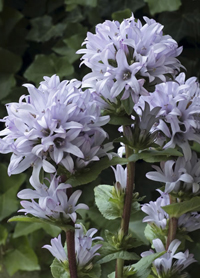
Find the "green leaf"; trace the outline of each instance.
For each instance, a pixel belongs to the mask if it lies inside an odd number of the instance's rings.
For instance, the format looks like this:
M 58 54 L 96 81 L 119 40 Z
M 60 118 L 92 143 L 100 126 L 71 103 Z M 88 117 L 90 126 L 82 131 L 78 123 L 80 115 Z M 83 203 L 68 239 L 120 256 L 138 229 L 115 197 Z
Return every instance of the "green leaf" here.
M 121 211 L 117 205 L 115 203 L 111 202 L 111 200 L 113 196 L 112 192 L 113 190 L 113 186 L 107 185 L 100 185 L 94 188 L 95 195 L 95 202 L 98 208 L 101 213 L 106 219 L 111 220 L 121 217 Z
M 172 204 L 162 207 L 162 209 L 166 211 L 171 217 L 175 217 L 177 218 L 184 214 L 188 212 L 200 211 L 200 196 L 199 198 L 198 196 L 193 198 L 188 201 L 184 201 L 180 203 L 176 203 Z
M 131 96 L 130 98 L 129 96 L 129 98 L 122 100 L 121 101 L 123 106 L 125 110 L 128 115 L 131 115 L 133 111 L 134 103 Z
M 0 0 L 0 13 L 3 9 L 3 0 Z
M 101 266 L 98 264 L 94 264 L 96 265 L 92 265 L 92 269 L 91 270 L 89 266 L 87 270 L 87 265 L 85 268 L 78 270 L 78 277 L 83 278 L 99 278 L 101 275 Z
M 143 219 L 145 215 L 142 211 L 138 211 L 131 217 L 129 225 L 129 229 L 133 235 L 133 237 L 141 241 L 146 245 L 150 244 L 149 243 L 146 238 L 144 232 L 146 225 L 146 223 L 142 222 Z
M 50 267 L 51 267 L 51 272 L 54 278 L 70 278 L 70 275 L 69 270 L 67 266 L 66 264 L 66 266 L 62 263 L 56 259 L 54 259 L 53 262 Z
M 163 242 L 165 242 L 168 232 L 168 228 L 164 229 L 162 229 L 154 224 L 147 224 L 144 232 L 145 236 L 149 241 L 152 245 L 152 242 L 153 240 L 158 238 Z
M 150 12 L 153 15 L 157 13 L 160 13 L 164 11 L 174 11 L 178 10 L 182 3 L 181 4 L 181 0 L 143 0 L 148 3 Z
M 25 235 L 27 235 L 37 230 L 42 229 L 48 234 L 54 237 L 58 236 L 58 235 L 61 231 L 62 230 L 58 227 L 49 224 L 39 223 L 35 223 L 37 222 L 30 223 L 18 222 L 15 228 L 14 235 L 13 233 L 13 238 L 16 238 Z
M 74 229 L 71 225 L 60 223 L 62 222 L 50 220 L 38 218 L 36 217 L 20 216 L 13 216 L 15 217 L 11 217 L 8 221 L 9 222 L 25 222 L 36 223 L 40 223 L 46 225 L 46 224 L 49 225 L 54 225 L 59 228 L 65 231 L 66 231 L 70 229 Z
M 117 21 L 121 22 L 125 19 L 131 17 L 132 13 L 133 12 L 129 9 L 124 9 L 126 10 L 119 11 L 112 13 L 112 18 L 113 20 L 117 20 Z
M 191 37 L 195 39 L 196 39 L 197 35 L 197 31 L 200 26 L 200 12 L 197 10 L 193 11 L 195 12 L 190 13 L 186 11 L 184 12 L 164 13 L 161 18 L 161 22 L 164 26 L 164 30 L 165 34 L 169 34 L 177 41 L 179 41 L 185 37 Z M 192 50 L 189 51 L 191 55 L 192 57 Z M 176 26 L 176 28 L 173 27 Z
M 96 262 L 99 264 L 101 264 L 109 262 L 118 258 L 120 258 L 124 260 L 139 260 L 140 258 L 136 253 L 132 252 L 131 253 L 127 251 L 119 251 L 117 249 L 115 253 L 112 253 L 105 256 Z
M 31 271 L 36 270 L 40 270 L 40 266 L 38 264 L 38 260 L 36 255 L 29 245 L 28 240 L 24 237 L 20 237 L 20 238 L 13 240 L 14 248 L 15 249 L 8 250 L 5 255 L 4 260 L 5 265 L 9 275 L 12 275 L 19 270 Z
M 121 116 L 110 115 L 110 119 L 109 124 L 116 125 L 130 125 L 134 123 L 135 122 L 131 119 L 124 116 L 125 117 Z
M 51 76 L 56 73 L 60 78 L 62 78 L 70 75 L 73 74 L 74 70 L 73 66 L 69 63 L 68 58 L 69 57 L 59 57 L 54 54 L 49 55 L 49 56 L 40 54 L 42 55 L 36 55 L 34 62 L 33 62 L 25 72 L 24 75 L 27 79 L 34 82 L 38 84 L 38 83 L 42 81 L 44 75 L 45 76 Z
M 140 159 L 141 159 L 147 162 L 152 162 L 150 163 L 156 162 L 168 160 L 171 156 L 183 156 L 182 153 L 181 153 L 175 149 L 167 149 L 165 150 L 145 150 L 139 153 L 131 155 L 128 159 L 130 161 L 136 161 Z
M 7 239 L 8 233 L 7 229 L 2 225 L 0 225 L 0 245 L 3 245 L 1 244 L 5 245 Z
M 71 64 L 75 61 L 79 59 L 80 55 L 76 54 L 74 49 L 68 48 L 67 44 L 62 41 L 59 41 L 52 49 L 54 52 L 58 54 L 66 57 L 66 59 L 67 57 L 70 64 Z
M 67 24 L 65 23 L 58 23 L 57 25 L 53 25 L 52 22 L 52 17 L 48 16 L 50 15 L 45 15 L 42 17 L 38 17 L 31 20 L 30 22 L 32 26 L 32 27 L 28 34 L 26 38 L 28 40 L 39 42 L 45 42 L 53 38 L 60 36 L 62 36 L 63 33 L 66 28 Z
M 15 73 L 20 69 L 22 62 L 20 57 L 5 49 L 1 48 L 0 49 L 0 61 L 1 59 L 0 68 L 0 100 L 6 97 L 9 93 L 11 89 L 16 83 L 14 76 Z
M 19 188 L 21 185 L 21 183 L 16 183 L 4 193 L 0 195 L 0 221 L 5 218 L 7 217 L 14 212 L 16 212 L 19 207 L 19 201 L 18 201 L 16 196 Z M 17 179 L 20 175 L 16 177 L 16 181 Z
M 102 171 L 112 165 L 120 164 L 124 164 L 128 163 L 128 159 L 125 158 L 115 157 L 112 159 L 110 161 L 108 157 L 105 157 L 100 160 L 101 161 L 95 162 L 90 166 L 89 164 L 89 168 L 86 168 L 82 171 L 77 173 L 76 175 L 72 176 L 68 179 L 68 183 L 72 185 L 73 187 L 85 184 L 87 184 L 95 180 Z
M 97 5 L 97 0 L 65 0 L 65 4 L 68 5 L 80 5 L 85 6 L 96 7 Z

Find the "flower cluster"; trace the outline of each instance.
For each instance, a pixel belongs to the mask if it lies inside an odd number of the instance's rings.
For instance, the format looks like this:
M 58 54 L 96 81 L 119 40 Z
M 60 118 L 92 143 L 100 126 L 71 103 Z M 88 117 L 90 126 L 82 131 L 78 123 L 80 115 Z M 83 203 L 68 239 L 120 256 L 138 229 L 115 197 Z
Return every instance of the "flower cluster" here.
M 156 107 L 160 107 L 160 110 L 158 114 L 160 120 L 154 125 L 153 130 L 157 130 L 161 132 L 160 137 L 157 138 L 157 144 L 164 145 L 163 148 L 174 148 L 177 146 L 182 149 L 184 155 L 187 160 L 191 160 L 191 150 L 189 142 L 194 141 L 200 143 L 199 129 L 200 123 L 200 119 L 199 115 L 200 111 L 200 88 L 196 78 L 192 77 L 185 81 L 185 74 L 181 72 L 174 81 L 170 81 L 156 85 L 155 91 L 148 96 L 141 96 L 138 102 L 135 106 L 135 110 L 140 113 L 139 107 L 144 107 L 146 102 L 150 105 L 151 109 Z
M 165 184 L 165 192 L 168 193 L 172 192 L 178 195 L 179 198 L 186 195 L 190 197 L 197 195 L 199 195 L 200 191 L 200 160 L 195 152 L 192 152 L 192 156 L 191 160 L 186 160 L 185 157 L 179 157 L 176 161 L 172 160 L 169 160 L 165 162 L 161 162 L 160 167 L 156 166 L 152 166 L 157 172 L 149 172 L 145 175 L 150 179 L 155 181 L 164 182 Z
M 29 95 L 20 97 L 19 103 L 13 103 L 7 104 L 8 115 L 3 120 L 7 128 L 0 132 L 0 136 L 5 136 L 1 141 L 0 152 L 4 153 L 13 152 L 8 170 L 9 175 L 22 172 L 32 165 L 38 173 L 42 166 L 46 172 L 53 173 L 56 171 L 55 165 L 62 164 L 68 171 L 72 173 L 78 168 L 84 167 L 92 161 L 97 161 L 100 157 L 105 156 L 112 147 L 110 143 L 103 145 L 103 142 L 108 135 L 101 127 L 109 121 L 109 116 L 100 116 L 100 108 L 95 100 L 95 97 L 89 90 L 83 91 L 79 88 L 81 83 L 76 80 L 60 82 L 59 77 L 55 75 L 51 77 L 44 77 L 44 81 L 40 83 L 38 90 L 31 84 L 25 84 L 29 92 Z
M 154 265 L 153 270 L 155 275 L 160 278 L 181 278 L 186 276 L 182 275 L 181 276 L 181 272 L 188 266 L 194 262 L 196 262 L 196 261 L 191 253 L 190 255 L 188 250 L 187 250 L 183 253 L 184 252 L 180 252 L 176 253 L 177 248 L 179 247 L 181 243 L 179 240 L 175 239 L 170 244 L 168 248 L 166 253 L 154 261 L 153 264 Z M 160 239 L 156 239 L 154 240 L 153 241 L 153 245 L 156 251 L 156 252 L 160 252 L 165 251 L 165 247 Z M 144 252 L 140 255 L 143 257 L 153 254 L 155 252 L 152 250 Z
M 103 240 L 103 238 L 99 237 L 92 238 L 93 236 L 97 231 L 97 229 L 93 228 L 90 229 L 85 233 L 82 225 L 76 223 L 75 228 L 75 249 L 76 259 L 77 265 L 79 269 L 84 267 L 89 264 L 94 257 L 95 256 L 99 255 L 101 254 L 95 252 L 102 246 L 101 244 L 97 244 L 93 245 L 93 241 L 96 240 Z M 65 263 L 68 259 L 66 252 L 62 245 L 61 239 L 61 235 L 59 235 L 58 238 L 55 238 L 51 240 L 51 245 L 46 245 L 42 247 L 48 249 L 57 260 L 63 263 Z
M 167 227 L 169 216 L 169 215 L 161 208 L 170 204 L 170 201 L 169 194 L 165 193 L 161 192 L 163 191 L 157 190 L 159 191 L 161 195 L 155 202 L 151 201 L 150 202 L 149 204 L 145 204 L 141 206 L 142 211 L 146 213 L 149 216 L 144 217 L 143 222 L 147 222 L 150 224 L 154 223 L 157 227 L 159 227 L 163 230 Z M 194 231 L 198 229 L 200 229 L 200 215 L 196 212 L 191 212 L 193 213 L 188 213 L 181 215 L 178 219 L 178 228 L 183 231 L 189 232 Z
M 169 35 L 163 35 L 163 26 L 152 19 L 144 17 L 145 24 L 143 26 L 140 20 L 136 20 L 133 15 L 129 19 L 124 19 L 122 23 L 107 20 L 103 23 L 97 25 L 95 34 L 88 32 L 87 37 L 85 41 L 86 49 L 81 49 L 76 53 L 84 54 L 82 58 L 84 64 L 93 71 L 83 78 L 83 86 L 92 88 L 107 101 L 116 102 L 115 98 L 123 92 L 122 99 L 127 99 L 130 95 L 135 103 L 136 103 L 140 95 L 149 95 L 144 86 L 145 81 L 154 82 L 166 81 L 169 74 L 173 78 L 180 69 L 181 63 L 175 58 L 182 52 L 182 47 L 178 48 L 177 42 L 172 39 Z
M 25 212 L 25 214 L 31 214 L 35 216 L 43 219 L 52 220 L 64 220 L 66 221 L 70 219 L 75 223 L 77 217 L 76 210 L 81 209 L 89 209 L 87 205 L 83 204 L 76 204 L 82 192 L 81 190 L 74 191 L 72 195 L 68 198 L 66 190 L 72 186 L 64 183 L 59 183 L 59 179 L 54 175 L 49 183 L 50 183 L 49 188 L 46 184 L 41 184 L 38 179 L 33 176 L 30 178 L 30 182 L 32 186 L 33 186 L 35 190 L 31 189 L 25 189 L 21 191 L 17 194 L 18 198 L 23 199 L 30 199 L 33 201 L 20 201 L 23 208 L 18 211 L 21 212 Z M 34 201 L 35 198 L 38 202 Z

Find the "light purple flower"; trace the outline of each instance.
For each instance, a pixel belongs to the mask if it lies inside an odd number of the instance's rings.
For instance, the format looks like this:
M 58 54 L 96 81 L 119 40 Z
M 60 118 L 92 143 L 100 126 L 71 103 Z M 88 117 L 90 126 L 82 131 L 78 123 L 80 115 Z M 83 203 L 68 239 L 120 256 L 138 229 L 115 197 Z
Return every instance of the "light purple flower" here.
M 62 244 L 61 239 L 61 235 L 59 235 L 58 238 L 51 239 L 51 245 L 45 245 L 42 247 L 48 249 L 57 260 L 63 263 L 65 263 L 67 260 L 67 256 Z
M 44 184 L 41 184 L 37 178 L 33 176 L 30 178 L 30 182 L 32 186 L 33 186 L 35 190 L 29 189 L 25 189 L 21 191 L 17 194 L 18 198 L 23 199 L 31 199 L 33 202 L 25 201 L 20 201 L 23 208 L 18 211 L 21 212 L 25 212 L 25 214 L 31 214 L 37 217 L 46 219 L 50 220 L 61 220 L 61 217 L 67 220 L 71 219 L 74 222 L 76 222 L 77 215 L 76 211 L 79 209 L 89 209 L 87 205 L 83 204 L 77 204 L 79 198 L 82 192 L 81 190 L 77 190 L 72 193 L 72 195 L 68 198 L 66 190 L 72 186 L 64 183 L 59 183 L 59 179 L 54 175 L 51 180 L 49 187 Z M 34 199 L 39 200 L 36 203 Z
M 174 148 L 177 146 L 182 149 L 183 153 L 187 160 L 191 159 L 191 152 L 190 141 L 200 143 L 199 126 L 200 128 L 200 119 L 199 115 L 200 111 L 200 90 L 199 85 L 196 78 L 193 77 L 185 81 L 185 74 L 181 73 L 180 75 L 176 77 L 175 81 L 170 81 L 156 85 L 155 91 L 148 96 L 141 96 L 138 102 L 134 107 L 137 112 L 141 114 L 139 107 L 144 107 L 147 101 L 151 108 L 160 107 L 160 110 L 158 114 L 160 120 L 154 125 L 153 130 L 157 130 L 161 132 L 165 137 L 164 141 L 158 138 L 157 143 L 165 148 Z
M 94 228 L 87 230 L 89 231 L 84 231 L 83 226 L 79 224 L 75 224 L 75 246 L 76 260 L 78 268 L 79 269 L 83 268 L 89 264 L 95 256 L 100 255 L 100 254 L 95 252 L 103 245 L 99 244 L 94 244 L 93 240 L 103 240 L 103 238 L 102 237 L 98 237 L 92 238 L 93 236 L 97 231 L 98 230 Z M 63 247 L 61 241 L 61 235 L 59 235 L 58 238 L 55 238 L 51 240 L 51 245 L 46 245 L 42 247 L 45 248 L 49 250 L 56 259 L 64 263 L 68 260 L 68 258 L 66 252 Z
M 145 23 L 144 25 L 132 15 L 130 18 L 124 20 L 121 24 L 116 21 L 111 21 L 107 20 L 103 23 L 97 25 L 95 34 L 88 32 L 85 41 L 82 45 L 86 45 L 86 49 L 81 49 L 76 53 L 84 54 L 82 58 L 84 64 L 93 71 L 86 75 L 83 80 L 83 86 L 93 88 L 107 103 L 112 102 L 116 103 L 116 97 L 123 93 L 122 100 L 131 96 L 135 104 L 138 100 L 139 95 L 148 95 L 147 91 L 143 87 L 145 81 L 144 77 L 149 79 L 149 82 L 160 80 L 166 81 L 168 73 L 173 77 L 179 71 L 181 64 L 176 58 L 181 52 L 183 48 L 178 48 L 177 42 L 172 39 L 169 35 L 163 35 L 163 26 L 155 21 L 144 17 Z
M 191 160 L 186 160 L 185 157 L 180 157 L 175 161 L 171 160 L 164 162 L 160 163 L 161 169 L 157 166 L 152 166 L 157 172 L 148 172 L 146 175 L 149 179 L 160 182 L 165 183 L 165 192 L 170 193 L 171 191 L 178 192 L 180 191 L 194 195 L 198 195 L 200 192 L 200 161 L 197 156 L 193 151 Z
M 171 277 L 173 276 L 171 275 L 178 275 L 172 277 L 180 277 L 178 276 L 187 266 L 196 261 L 193 257 L 193 254 L 189 254 L 189 252 L 187 249 L 184 253 L 182 252 L 176 253 L 176 251 L 180 245 L 181 243 L 179 240 L 175 239 L 170 244 L 166 253 L 158 258 L 153 262 L 153 264 L 160 278 Z M 154 240 L 153 241 L 153 245 L 156 251 L 157 252 L 161 252 L 166 250 L 161 240 L 160 239 L 156 239 Z M 151 250 L 142 253 L 140 256 L 145 257 L 154 253 L 155 252 Z
M 12 154 L 8 170 L 9 175 L 20 173 L 32 165 L 38 174 L 42 167 L 46 172 L 55 173 L 58 164 L 62 164 L 68 171 L 72 173 L 80 167 L 84 167 L 89 163 L 97 160 L 101 157 L 107 155 L 105 149 L 102 151 L 107 134 L 102 128 L 109 120 L 109 116 L 101 116 L 101 109 L 96 100 L 96 96 L 88 90 L 82 91 L 80 87 L 81 82 L 74 80 L 70 81 L 64 80 L 61 83 L 58 76 L 54 75 L 51 77 L 44 77 L 44 81 L 41 82 L 38 89 L 30 84 L 25 84 L 29 92 L 29 95 L 20 97 L 19 103 L 11 103 L 6 105 L 8 114 L 3 120 L 7 128 L 0 132 L 0 136 L 4 136 L 1 142 L 0 152 L 5 153 L 11 152 Z M 77 159 L 82 161 L 82 163 L 77 162 Z M 99 136 L 99 140 L 94 139 Z M 92 151 L 83 151 L 87 149 Z
M 76 258 L 78 266 L 81 268 L 87 265 L 93 258 L 95 256 L 100 254 L 95 252 L 103 245 L 99 244 L 95 244 L 94 246 L 93 241 L 96 240 L 103 240 L 103 238 L 102 237 L 98 237 L 92 238 L 93 236 L 97 231 L 98 230 L 94 228 L 90 229 L 86 232 L 84 232 L 83 226 L 79 224 L 75 224 L 75 242 Z
M 113 166 L 112 168 L 114 172 L 115 178 L 116 183 L 115 184 L 116 189 L 118 189 L 125 190 L 127 181 L 127 167 L 125 168 L 122 167 L 122 165 L 116 165 L 116 170 Z

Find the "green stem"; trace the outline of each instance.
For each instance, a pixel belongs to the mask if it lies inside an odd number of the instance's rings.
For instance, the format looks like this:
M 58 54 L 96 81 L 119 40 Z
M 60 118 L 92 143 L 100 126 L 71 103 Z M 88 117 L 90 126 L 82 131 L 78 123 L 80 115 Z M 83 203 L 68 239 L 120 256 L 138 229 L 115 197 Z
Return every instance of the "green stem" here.
M 127 181 L 124 200 L 124 205 L 121 223 L 121 227 L 120 231 L 121 237 L 122 238 L 128 234 L 129 226 L 131 211 L 132 202 L 133 196 L 134 185 L 135 171 L 135 163 L 133 162 L 129 162 L 127 165 Z M 124 260 L 120 259 L 117 259 L 116 266 L 116 271 L 115 278 L 122 278 L 123 276 L 123 272 Z M 126 144 L 125 148 L 126 152 L 126 157 L 128 158 L 133 152 L 132 148 L 131 150 Z M 126 127 L 127 126 L 124 126 L 124 130 Z
M 178 223 L 178 219 L 174 217 L 170 217 L 169 222 L 168 236 L 167 237 L 166 250 L 167 250 L 171 242 L 176 238 L 176 234 Z M 170 204 L 175 203 L 176 203 L 176 198 L 175 198 L 171 196 L 170 197 Z

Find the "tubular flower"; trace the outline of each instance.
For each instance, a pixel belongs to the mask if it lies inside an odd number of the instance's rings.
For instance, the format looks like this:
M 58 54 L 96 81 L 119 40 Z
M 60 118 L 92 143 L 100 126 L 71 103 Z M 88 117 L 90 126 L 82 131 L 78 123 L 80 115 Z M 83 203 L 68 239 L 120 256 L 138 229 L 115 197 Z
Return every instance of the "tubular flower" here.
M 89 209 L 87 205 L 83 204 L 76 204 L 82 192 L 81 190 L 74 191 L 72 195 L 68 198 L 66 191 L 66 189 L 71 187 L 71 185 L 63 183 L 59 183 L 59 178 L 55 178 L 55 174 L 50 182 L 49 187 L 44 184 L 42 184 L 36 179 L 32 176 L 30 180 L 31 185 L 35 188 L 35 190 L 29 189 L 25 189 L 19 192 L 17 196 L 21 199 L 31 199 L 33 202 L 25 201 L 20 201 L 23 208 L 18 211 L 21 212 L 25 212 L 25 214 L 31 214 L 37 217 L 46 219 L 50 220 L 60 220 L 64 218 L 66 220 L 70 219 L 75 223 L 77 217 L 76 210 L 81 209 Z M 34 199 L 38 199 L 37 203 Z
M 168 73 L 173 77 L 179 71 L 181 64 L 176 58 L 181 52 L 182 48 L 178 48 L 177 42 L 172 39 L 169 35 L 163 35 L 163 26 L 152 19 L 144 17 L 145 24 L 144 25 L 132 15 L 130 18 L 124 20 L 121 24 L 117 21 L 111 21 L 107 20 L 103 23 L 97 25 L 95 34 L 88 32 L 87 37 L 83 43 L 87 49 L 80 49 L 77 53 L 83 55 L 81 64 L 84 64 L 93 71 L 86 75 L 83 80 L 83 86 L 92 88 L 100 95 L 104 98 L 112 102 L 116 102 L 116 98 L 122 93 L 122 99 L 127 99 L 130 95 L 136 104 L 140 95 L 149 95 L 144 88 L 145 78 L 150 82 L 157 81 L 166 81 Z
M 193 254 L 189 254 L 189 252 L 187 249 L 184 253 L 182 252 L 176 253 L 177 248 L 179 247 L 181 243 L 179 240 L 175 239 L 170 244 L 166 253 L 155 260 L 153 263 L 154 266 L 153 271 L 156 276 L 160 278 L 180 278 L 184 277 L 185 273 L 181 276 L 183 270 L 192 263 L 197 261 L 193 258 Z M 165 251 L 165 247 L 160 239 L 156 239 L 154 240 L 153 241 L 153 245 L 156 251 L 156 252 L 160 252 Z M 140 255 L 143 257 L 150 255 L 154 253 L 155 252 L 151 250 L 149 251 L 144 252 Z
M 56 165 L 60 164 L 64 166 L 68 171 L 72 173 L 77 169 L 86 165 L 92 161 L 98 160 L 103 156 L 107 155 L 107 151 L 111 149 L 111 144 L 108 143 L 104 149 L 103 142 L 108 135 L 101 127 L 109 121 L 109 116 L 100 116 L 100 108 L 95 99 L 95 95 L 88 90 L 83 92 L 79 87 L 81 83 L 77 80 L 67 81 L 67 80 L 60 82 L 59 77 L 55 75 L 51 77 L 44 77 L 44 81 L 41 82 L 38 89 L 31 84 L 25 84 L 29 92 L 29 95 L 20 97 L 19 103 L 11 103 L 6 106 L 8 114 L 2 121 L 5 122 L 6 128 L 0 132 L 0 136 L 5 136 L 1 141 L 0 152 L 5 153 L 12 152 L 10 164 L 8 170 L 9 175 L 20 173 L 32 165 L 37 173 L 42 167 L 46 172 L 53 173 L 56 171 Z
M 163 146 L 163 148 L 173 148 L 177 146 L 182 149 L 183 153 L 187 160 L 191 160 L 191 148 L 189 144 L 190 141 L 194 141 L 200 143 L 199 129 L 200 125 L 200 119 L 199 115 L 200 111 L 200 88 L 196 78 L 192 77 L 185 81 L 185 74 L 181 73 L 174 81 L 170 81 L 156 85 L 155 91 L 148 96 L 141 96 L 138 102 L 135 106 L 135 110 L 140 113 L 139 107 L 144 107 L 146 102 L 150 105 L 151 109 L 156 107 L 160 107 L 160 110 L 158 114 L 159 119 L 152 129 L 159 131 L 163 136 L 157 139 L 157 143 Z
M 99 244 L 93 244 L 94 239 L 95 240 L 103 240 L 103 238 L 99 237 L 92 238 L 93 236 L 97 231 L 98 230 L 94 228 L 90 229 L 85 233 L 81 224 L 75 224 L 75 249 L 76 259 L 77 265 L 79 269 L 83 268 L 92 261 L 92 260 L 96 255 L 100 255 L 101 254 L 95 252 L 103 245 Z M 51 240 L 51 245 L 46 245 L 42 247 L 45 248 L 49 250 L 56 259 L 64 263 L 68 260 L 67 254 L 66 253 L 62 245 L 61 241 L 61 237 L 59 234 L 58 238 L 55 238 Z

